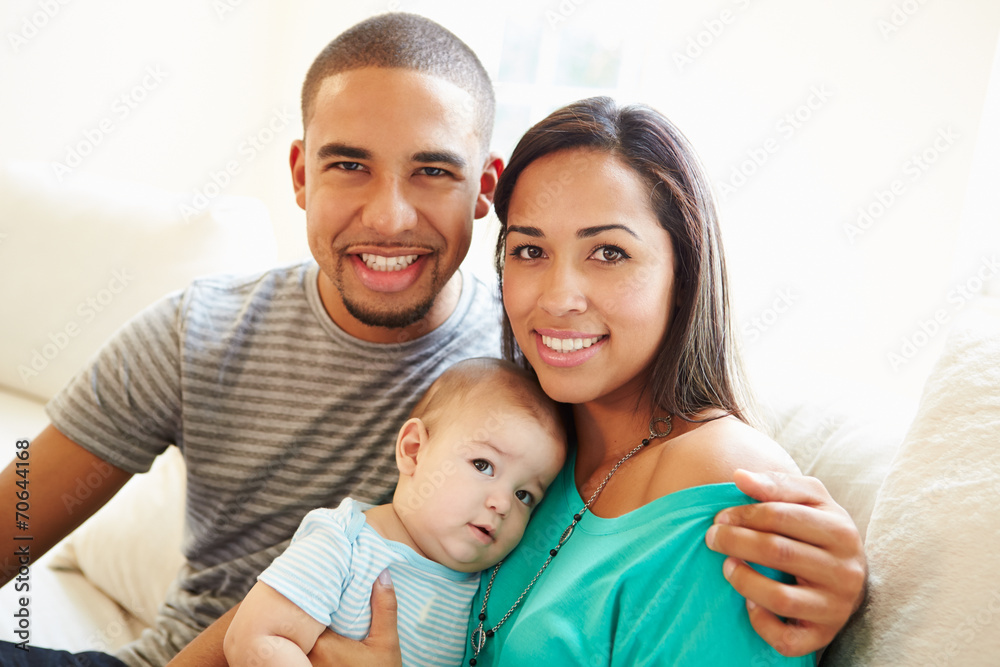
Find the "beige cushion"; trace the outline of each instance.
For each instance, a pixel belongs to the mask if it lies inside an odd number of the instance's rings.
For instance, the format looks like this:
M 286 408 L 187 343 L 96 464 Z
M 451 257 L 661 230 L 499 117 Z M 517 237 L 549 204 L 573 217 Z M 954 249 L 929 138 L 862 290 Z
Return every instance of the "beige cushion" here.
M 0 232 L 0 264 L 11 279 L 0 281 L 0 310 L 6 323 L 0 354 L 0 386 L 46 400 L 56 393 L 122 323 L 158 298 L 189 283 L 196 276 L 211 273 L 249 273 L 269 267 L 276 261 L 276 247 L 267 210 L 261 202 L 250 198 L 219 196 L 193 215 L 188 195 L 74 174 L 60 182 L 48 165 L 29 163 L 0 163 L 0 199 L 3 203 L 4 224 Z
M 171 447 L 158 458 L 150 471 L 133 477 L 112 500 L 71 535 L 50 555 L 49 562 L 51 568 L 80 572 L 101 591 L 147 625 L 152 625 L 166 592 L 184 561 L 181 551 L 184 523 L 185 489 L 185 464 L 178 449 Z
M 925 387 L 918 412 L 881 489 L 872 512 L 866 546 L 870 568 L 870 593 L 864 609 L 827 652 L 822 664 L 840 666 L 955 665 L 974 666 L 996 665 L 1000 651 L 1000 412 L 1000 302 L 995 299 L 983 301 L 965 322 L 957 322 Z

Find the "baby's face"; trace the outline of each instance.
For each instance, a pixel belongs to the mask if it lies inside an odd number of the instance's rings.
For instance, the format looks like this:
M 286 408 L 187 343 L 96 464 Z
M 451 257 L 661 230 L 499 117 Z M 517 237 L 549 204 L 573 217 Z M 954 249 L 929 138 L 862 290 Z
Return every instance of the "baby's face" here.
M 485 569 L 502 560 L 519 542 L 532 512 L 559 471 L 565 461 L 565 442 L 551 423 L 539 420 L 523 408 L 506 405 L 487 406 L 479 399 L 473 405 L 462 404 L 460 416 L 442 420 L 430 431 L 428 446 L 417 459 L 416 471 L 409 487 L 408 497 L 396 506 L 411 535 L 426 556 L 455 570 L 469 572 Z

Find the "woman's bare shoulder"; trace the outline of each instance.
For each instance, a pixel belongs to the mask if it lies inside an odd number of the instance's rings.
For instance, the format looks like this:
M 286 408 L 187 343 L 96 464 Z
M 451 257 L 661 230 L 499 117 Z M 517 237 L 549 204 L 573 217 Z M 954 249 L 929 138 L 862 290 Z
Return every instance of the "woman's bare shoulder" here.
M 739 468 L 755 472 L 770 471 L 800 474 L 798 467 L 784 449 L 768 436 L 734 417 L 728 416 L 701 424 L 664 444 L 656 465 L 655 483 L 650 491 L 657 497 L 689 487 L 711 484 L 733 482 L 733 472 Z

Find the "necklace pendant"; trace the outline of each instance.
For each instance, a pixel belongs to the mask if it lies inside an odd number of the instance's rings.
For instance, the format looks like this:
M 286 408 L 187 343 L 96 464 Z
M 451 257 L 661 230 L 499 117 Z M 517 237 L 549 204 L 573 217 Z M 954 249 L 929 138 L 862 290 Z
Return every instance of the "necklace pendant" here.
M 664 418 L 652 418 L 649 424 L 649 440 L 666 437 L 672 432 L 672 415 L 669 415 Z M 658 430 L 659 425 L 665 424 L 665 430 Z
M 471 645 L 474 651 L 475 655 L 478 655 L 482 650 L 486 642 L 487 636 L 483 628 L 483 623 L 481 620 L 477 627 L 473 632 L 471 636 Z
M 574 530 L 574 525 L 572 524 L 565 529 L 560 538 L 558 543 L 558 547 L 561 548 L 564 544 L 571 536 Z

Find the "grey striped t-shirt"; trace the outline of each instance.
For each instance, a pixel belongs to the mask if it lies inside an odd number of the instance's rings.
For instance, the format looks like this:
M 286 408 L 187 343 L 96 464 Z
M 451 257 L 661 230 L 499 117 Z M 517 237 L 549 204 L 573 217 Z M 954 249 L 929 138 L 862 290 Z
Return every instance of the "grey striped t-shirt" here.
M 151 306 L 115 334 L 93 361 L 46 408 L 54 425 L 74 441 L 114 465 L 133 472 L 147 471 L 155 457 L 172 444 L 181 448 L 187 465 L 186 525 L 182 548 L 187 561 L 158 615 L 157 626 L 117 655 L 129 665 L 163 665 L 211 622 L 244 597 L 259 573 L 282 551 L 306 512 L 318 507 L 335 507 L 346 496 L 377 505 L 388 499 L 395 484 L 394 444 L 396 431 L 431 381 L 451 364 L 468 357 L 499 355 L 499 310 L 494 291 L 466 273 L 458 307 L 443 325 L 419 338 L 386 345 L 360 341 L 339 330 L 323 308 L 316 283 L 318 268 L 312 260 L 246 278 L 207 277 Z

